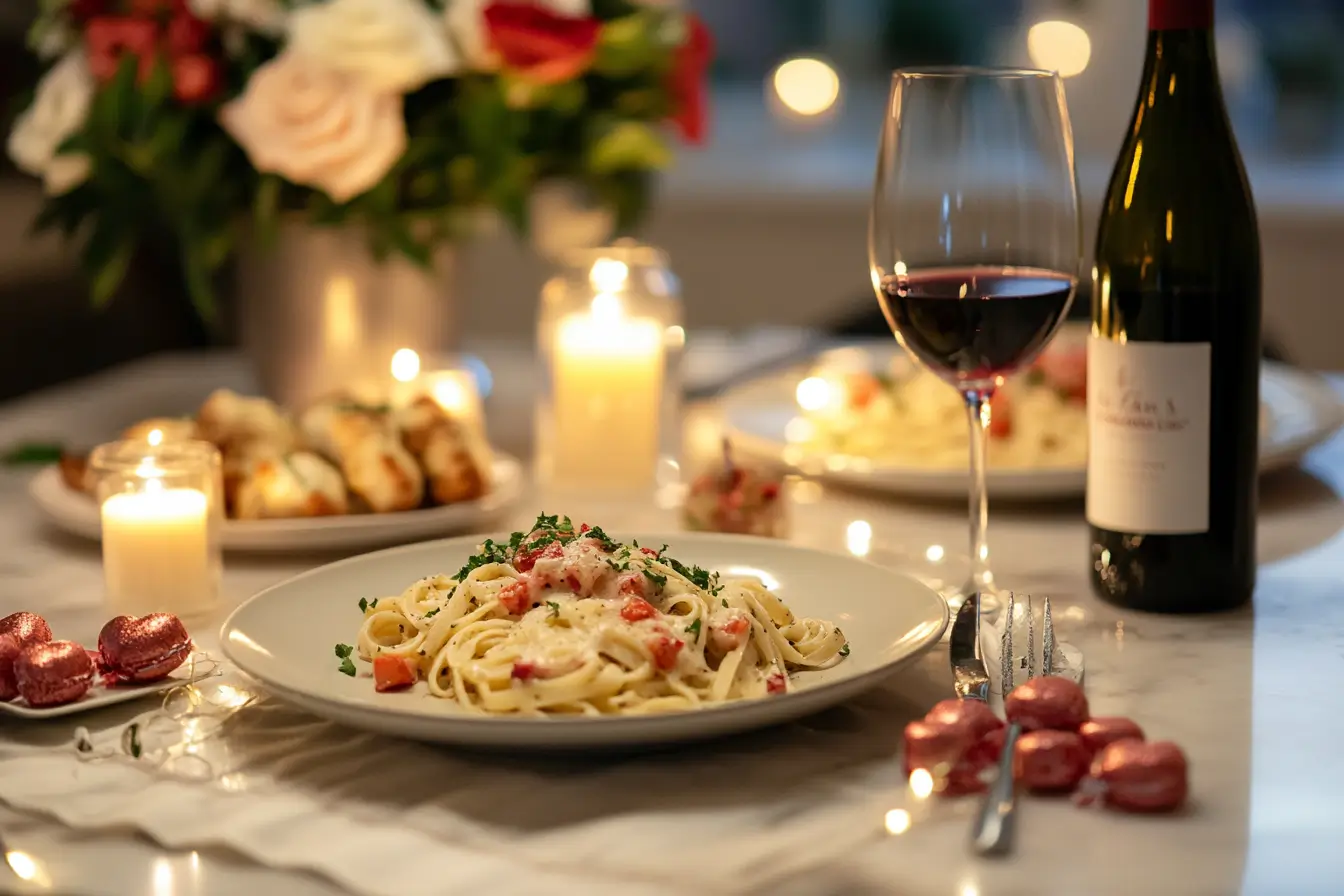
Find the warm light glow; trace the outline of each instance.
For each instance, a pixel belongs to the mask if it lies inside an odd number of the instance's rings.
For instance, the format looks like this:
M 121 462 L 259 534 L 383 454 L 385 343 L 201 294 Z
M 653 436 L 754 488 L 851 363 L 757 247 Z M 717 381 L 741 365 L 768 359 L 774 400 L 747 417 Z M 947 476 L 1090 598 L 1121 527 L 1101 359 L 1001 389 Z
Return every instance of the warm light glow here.
M 629 275 L 629 269 L 626 263 L 615 259 L 607 258 L 599 258 L 594 262 L 590 271 L 590 282 L 594 290 L 603 293 L 619 291 L 625 286 Z
M 224 708 L 236 708 L 244 705 L 253 699 L 254 695 L 249 691 L 225 684 L 219 685 L 216 691 L 216 698 L 213 702 Z
M 838 399 L 836 386 L 824 378 L 816 376 L 806 378 L 799 383 L 796 389 L 796 399 L 799 406 L 804 410 L 813 412 L 823 410 Z
M 665 333 L 665 344 L 671 348 L 680 348 L 684 346 L 686 337 L 684 328 L 678 324 L 668 327 Z
M 162 429 L 154 428 L 147 433 L 146 440 L 150 446 L 158 446 L 162 443 L 164 436 Z
M 917 768 L 912 771 L 909 781 L 910 789 L 914 796 L 920 799 L 927 799 L 934 791 L 934 780 L 932 775 L 927 769 Z
M 834 106 L 840 94 L 840 79 L 834 68 L 819 59 L 802 57 L 789 60 L 778 66 L 772 76 L 772 84 L 776 95 L 784 107 L 800 116 L 814 116 L 824 113 Z
M 175 891 L 174 870 L 169 859 L 155 858 L 152 869 L 152 888 L 153 896 L 171 896 Z
M 40 888 L 50 888 L 51 882 L 43 867 L 30 855 L 22 851 L 10 850 L 5 853 L 5 860 L 14 874 L 22 880 Z
M 856 556 L 863 557 L 868 555 L 870 551 L 873 532 L 871 524 L 864 520 L 854 520 L 848 526 L 846 532 L 846 544 L 849 551 Z
M 458 414 L 469 405 L 469 395 L 463 384 L 456 379 L 442 378 L 435 382 L 432 388 L 434 401 L 442 408 L 450 414 Z
M 940 545 L 935 544 L 929 546 L 926 550 L 926 557 L 929 562 L 936 563 L 941 562 L 945 555 L 945 549 Z
M 885 825 L 888 832 L 893 835 L 899 835 L 908 831 L 911 826 L 911 817 L 909 812 L 903 809 L 894 809 L 887 812 L 885 816 Z
M 591 313 L 594 321 L 606 323 L 615 323 L 622 317 L 622 306 L 619 298 L 609 292 L 603 292 L 595 296 L 591 303 Z
M 393 378 L 400 382 L 409 382 L 418 376 L 421 368 L 421 361 L 417 352 L 409 348 L 401 348 L 394 353 L 391 360 L 390 368 Z
M 1067 78 L 1081 74 L 1089 64 L 1092 50 L 1090 38 L 1085 30 L 1078 25 L 1068 22 L 1055 20 L 1039 22 L 1029 30 L 1027 38 L 1028 51 L 1034 64 L 1041 68 L 1058 72 L 1061 77 Z
M 786 442 L 791 445 L 803 444 L 811 441 L 815 434 L 815 426 L 811 420 L 801 416 L 792 418 L 785 424 L 784 434 Z
M 905 262 L 901 261 L 897 261 L 894 266 L 893 270 L 893 274 L 898 277 L 905 277 L 908 273 L 908 268 Z
M 959 896 L 980 896 L 980 891 L 977 883 L 973 881 L 965 881 L 961 884 Z

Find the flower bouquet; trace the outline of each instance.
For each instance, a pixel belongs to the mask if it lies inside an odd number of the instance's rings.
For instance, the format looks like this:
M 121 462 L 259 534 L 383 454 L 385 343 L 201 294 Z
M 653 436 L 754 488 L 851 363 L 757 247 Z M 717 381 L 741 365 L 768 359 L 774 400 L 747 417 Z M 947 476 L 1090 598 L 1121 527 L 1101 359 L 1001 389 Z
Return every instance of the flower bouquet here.
M 701 22 L 663 0 L 44 0 L 29 43 L 50 65 L 9 138 L 9 152 L 20 168 L 42 179 L 49 198 L 37 224 L 80 239 L 94 302 L 103 304 L 114 296 L 137 249 L 147 242 L 169 245 L 180 260 L 192 302 L 207 321 L 214 316 L 213 276 L 242 245 L 272 239 L 283 219 L 361 231 L 377 260 L 396 253 L 427 269 L 435 250 L 460 238 L 484 210 L 495 210 L 523 234 L 562 219 L 582 222 L 583 238 L 596 244 L 635 225 L 648 204 L 653 176 L 670 163 L 669 131 L 698 144 L 707 128 L 704 78 L 712 47 Z

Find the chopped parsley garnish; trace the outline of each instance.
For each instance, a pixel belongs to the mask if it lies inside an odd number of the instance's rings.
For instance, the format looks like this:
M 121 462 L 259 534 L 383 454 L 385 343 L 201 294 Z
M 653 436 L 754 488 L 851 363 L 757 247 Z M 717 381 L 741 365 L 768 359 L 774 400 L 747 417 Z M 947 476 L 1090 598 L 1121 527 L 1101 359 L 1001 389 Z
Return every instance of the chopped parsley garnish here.
M 621 546 L 612 539 L 599 527 L 592 527 L 582 536 L 588 538 L 598 541 L 603 551 L 614 552 Z
M 547 605 L 550 609 L 549 619 L 555 619 L 559 617 L 560 611 L 560 606 L 558 602 L 548 600 Z
M 850 646 L 847 642 L 839 651 L 839 656 L 844 657 L 848 657 L 850 654 Z
M 686 632 L 692 635 L 693 641 L 698 639 L 701 629 L 702 624 L 701 619 L 698 618 L 685 628 Z
M 608 566 L 615 571 L 619 572 L 628 571 L 630 568 L 630 564 L 628 560 L 625 560 L 619 563 L 609 558 L 603 558 Z
M 354 650 L 353 646 L 345 644 L 337 644 L 334 649 L 335 655 L 342 660 L 337 670 L 352 677 L 356 676 L 356 668 L 350 656 Z
M 656 573 L 648 569 L 644 569 L 643 574 L 649 581 L 660 588 L 665 587 L 667 583 L 667 575 Z
M 428 619 L 434 616 L 439 613 L 441 608 L 436 607 L 425 614 L 424 618 Z
M 367 598 L 361 598 L 358 603 L 361 612 L 366 612 L 368 608 L 369 604 Z
M 726 608 L 730 607 L 726 599 L 721 599 L 722 607 Z
M 466 565 L 460 570 L 455 577 L 458 582 L 464 581 L 467 576 L 479 567 L 494 563 L 506 563 L 511 561 L 514 553 L 509 546 L 499 544 L 488 538 L 481 546 L 481 552 L 469 558 Z

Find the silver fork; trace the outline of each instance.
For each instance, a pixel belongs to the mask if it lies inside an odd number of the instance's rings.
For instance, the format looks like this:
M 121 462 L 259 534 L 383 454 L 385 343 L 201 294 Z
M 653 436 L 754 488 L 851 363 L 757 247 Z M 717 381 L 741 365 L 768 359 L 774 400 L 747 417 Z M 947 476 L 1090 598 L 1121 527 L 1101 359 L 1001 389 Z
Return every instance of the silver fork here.
M 988 855 L 1006 854 L 1011 848 L 1015 825 L 1015 784 L 1013 774 L 1013 755 L 1021 728 L 1013 723 L 1007 730 L 997 775 L 981 807 L 972 830 L 972 843 L 977 852 Z M 963 607 L 953 628 L 950 650 L 954 675 L 954 688 L 960 698 L 987 701 L 990 688 L 989 676 L 980 657 L 979 642 L 981 603 L 980 595 L 976 594 Z M 1001 648 L 1001 690 L 1005 696 L 1012 690 L 1016 661 L 1013 646 L 1013 638 L 1016 598 L 1011 592 L 1007 598 Z M 1052 674 L 1055 643 L 1050 601 L 1047 596 L 1043 608 L 1043 639 L 1042 674 Z M 1034 613 L 1030 596 L 1026 596 L 1027 638 L 1026 666 L 1029 679 L 1036 676 Z

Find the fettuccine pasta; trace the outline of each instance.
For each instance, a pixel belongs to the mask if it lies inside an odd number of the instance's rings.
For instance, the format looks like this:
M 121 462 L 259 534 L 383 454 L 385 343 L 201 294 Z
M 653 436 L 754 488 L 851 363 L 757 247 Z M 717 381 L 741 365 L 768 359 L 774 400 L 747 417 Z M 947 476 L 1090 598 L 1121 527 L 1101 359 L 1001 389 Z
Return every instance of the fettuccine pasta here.
M 354 645 L 336 646 L 345 673 L 358 674 L 351 655 L 372 663 L 376 688 L 387 691 L 426 681 L 429 693 L 477 714 L 600 715 L 674 712 L 789 692 L 791 671 L 831 666 L 850 653 L 844 634 L 830 621 L 798 618 L 756 578 L 726 578 L 669 557 L 665 548 L 615 543 L 600 530 L 543 514 L 529 533 L 516 532 L 507 544 L 488 541 L 457 575 L 438 575 L 419 580 L 399 595 L 361 602 L 363 620 Z

